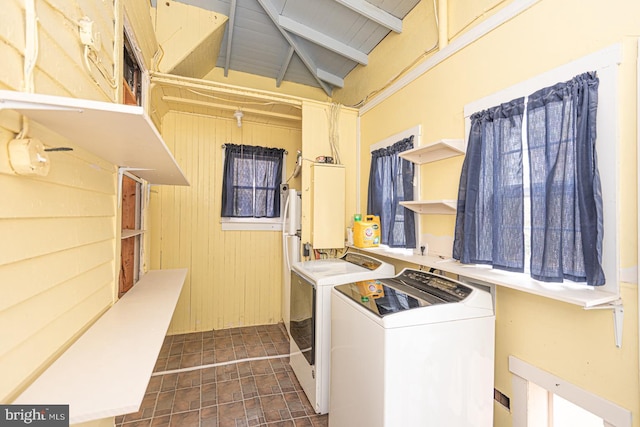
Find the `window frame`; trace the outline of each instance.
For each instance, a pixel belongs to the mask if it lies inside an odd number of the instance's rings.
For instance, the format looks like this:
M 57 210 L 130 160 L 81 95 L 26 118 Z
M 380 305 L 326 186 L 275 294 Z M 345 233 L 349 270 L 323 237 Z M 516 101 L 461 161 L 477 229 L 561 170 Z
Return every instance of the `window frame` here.
M 283 223 L 286 213 L 284 210 L 284 202 L 286 199 L 286 192 L 283 192 L 282 188 L 286 183 L 286 163 L 288 153 L 286 149 L 283 155 L 283 159 L 280 194 L 281 209 L 280 213 L 280 217 L 274 218 L 263 218 L 247 217 L 243 218 L 233 217 L 226 217 L 220 216 L 220 222 L 222 227 L 222 231 L 282 231 Z M 223 147 L 222 161 L 222 165 L 224 165 L 226 155 L 226 151 Z M 224 170 L 221 166 L 221 183 L 223 178 Z
M 122 167 L 118 169 L 118 206 L 121 219 L 123 214 L 124 205 L 123 194 L 124 176 L 135 182 L 136 191 L 133 199 L 134 207 L 135 224 L 134 229 L 125 229 L 121 227 L 120 234 L 120 240 L 121 242 L 127 239 L 134 239 L 133 281 L 131 287 L 123 290 L 120 281 L 120 275 L 118 271 L 117 297 L 120 298 L 134 287 L 144 274 L 145 264 L 144 258 L 145 252 L 145 231 L 146 223 L 145 219 L 149 201 L 149 194 L 150 184 L 144 180 L 127 171 L 130 169 Z M 120 245 L 120 263 L 122 263 L 122 242 Z
M 373 151 L 390 146 L 397 142 L 409 137 L 413 136 L 414 148 L 421 146 L 422 134 L 422 125 L 418 124 L 374 143 L 369 148 L 370 156 Z M 411 211 L 414 216 L 416 244 L 416 248 L 392 248 L 386 245 L 380 244 L 385 250 L 403 254 L 420 254 L 420 247 L 426 244 L 422 240 L 421 231 L 420 216 L 415 212 Z M 421 188 L 420 165 L 414 164 L 413 198 L 413 202 L 421 199 Z

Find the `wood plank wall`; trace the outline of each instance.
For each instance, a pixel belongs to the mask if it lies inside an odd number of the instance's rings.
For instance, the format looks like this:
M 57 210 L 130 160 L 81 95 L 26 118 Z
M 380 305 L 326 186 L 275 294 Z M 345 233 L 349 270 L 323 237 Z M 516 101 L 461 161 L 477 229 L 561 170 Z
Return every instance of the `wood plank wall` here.
M 47 177 L 18 176 L 12 173 L 6 154 L 8 142 L 16 136 L 23 126 L 22 118 L 13 111 L 0 110 L 0 235 L 2 239 L 0 250 L 0 402 L 10 402 L 114 301 L 117 237 L 116 167 L 76 147 L 74 151 L 50 153 L 51 169 Z M 26 90 L 30 79 L 24 72 L 26 37 L 37 35 L 38 49 L 32 88 L 37 93 L 110 101 L 117 101 L 117 92 L 97 69 L 87 70 L 84 64 L 83 49 L 79 39 L 77 22 L 85 15 L 94 20 L 103 40 L 99 57 L 105 69 L 116 69 L 114 57 L 118 35 L 123 30 L 114 28 L 118 12 L 113 1 L 39 0 L 33 1 L 37 18 L 37 34 L 26 35 L 25 0 L 4 0 L 0 17 L 0 89 Z M 27 136 L 39 138 L 46 147 L 74 146 L 31 121 Z
M 301 130 L 244 122 L 240 129 L 233 118 L 215 118 L 179 113 L 170 113 L 164 118 L 162 132 L 166 142 L 191 183 L 191 187 L 152 187 L 150 205 L 151 269 L 188 267 L 189 273 L 170 328 L 169 334 L 252 325 L 278 323 L 281 319 L 282 256 L 282 233 L 273 231 L 222 231 L 220 216 L 223 150 L 220 145 L 227 143 L 280 147 L 288 150 L 287 169 L 289 175 L 295 164 L 296 152 L 301 146 Z M 291 181 L 293 188 L 300 188 L 300 178 Z

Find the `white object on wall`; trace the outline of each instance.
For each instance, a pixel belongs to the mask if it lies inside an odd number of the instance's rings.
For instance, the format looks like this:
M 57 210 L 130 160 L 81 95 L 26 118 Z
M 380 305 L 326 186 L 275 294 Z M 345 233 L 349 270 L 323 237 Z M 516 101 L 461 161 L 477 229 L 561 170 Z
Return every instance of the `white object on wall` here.
M 16 173 L 20 175 L 33 175 L 46 176 L 50 168 L 50 163 L 48 155 L 45 151 L 42 143 L 36 139 L 14 139 L 8 143 L 9 154 L 9 158 L 11 166 Z

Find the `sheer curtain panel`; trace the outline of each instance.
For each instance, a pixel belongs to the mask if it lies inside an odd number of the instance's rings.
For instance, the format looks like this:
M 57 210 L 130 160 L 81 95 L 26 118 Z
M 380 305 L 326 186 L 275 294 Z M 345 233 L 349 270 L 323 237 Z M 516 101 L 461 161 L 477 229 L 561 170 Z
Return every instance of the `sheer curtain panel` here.
M 453 257 L 464 263 L 488 264 L 499 269 L 520 272 L 524 271 L 524 227 L 522 147 L 522 123 L 524 111 L 524 98 L 520 98 L 471 115 L 471 126 L 466 156 L 463 164 L 459 187 L 453 251 Z
M 595 73 L 585 73 L 570 80 L 538 91 L 528 97 L 528 138 L 531 169 L 531 207 L 532 213 L 531 274 L 534 279 L 558 283 L 566 279 L 582 282 L 586 281 L 587 285 L 596 286 L 605 284 L 604 272 L 601 265 L 603 226 L 601 185 L 596 160 L 596 116 L 598 100 L 597 94 L 599 81 Z
M 403 139 L 388 147 L 379 149 L 372 152 L 368 192 L 367 214 L 380 216 L 381 230 L 381 243 L 393 247 L 416 248 L 415 226 L 415 218 L 413 212 L 398 203 L 402 201 L 412 201 L 414 196 L 413 191 L 414 164 L 399 157 L 399 153 L 413 148 L 413 136 Z

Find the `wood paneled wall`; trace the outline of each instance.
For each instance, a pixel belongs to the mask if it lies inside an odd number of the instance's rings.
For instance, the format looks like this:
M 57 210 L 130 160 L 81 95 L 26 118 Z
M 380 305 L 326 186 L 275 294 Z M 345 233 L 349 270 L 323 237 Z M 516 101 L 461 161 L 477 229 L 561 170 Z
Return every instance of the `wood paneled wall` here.
M 0 402 L 10 402 L 62 352 L 81 333 L 114 302 L 118 239 L 117 170 L 115 165 L 106 162 L 77 147 L 71 152 L 50 152 L 51 168 L 47 177 L 18 176 L 12 172 L 7 156 L 7 145 L 26 125 L 19 114 L 9 110 L 0 110 L 0 234 L 2 240 L 0 250 Z M 106 71 L 117 72 L 117 52 L 122 40 L 118 4 L 112 1 L 48 0 L 7 0 L 2 2 L 0 17 L 0 89 L 24 91 L 105 101 L 117 101 L 118 92 L 94 65 L 86 69 L 78 31 L 78 22 L 84 16 L 91 18 L 102 41 L 99 60 Z M 26 136 L 40 139 L 46 147 L 74 145 L 30 121 Z M 32 32 L 28 30 L 26 7 L 33 3 L 35 13 Z M 29 37 L 37 40 L 37 52 L 25 52 Z M 25 72 L 24 64 L 33 60 L 35 64 L 31 73 Z
M 282 255 L 282 233 L 275 231 L 222 231 L 220 220 L 223 151 L 222 144 L 229 143 L 278 147 L 288 149 L 287 164 L 288 176 L 294 168 L 296 151 L 301 148 L 301 130 L 263 125 L 246 122 L 239 129 L 233 118 L 215 118 L 179 113 L 168 113 L 163 120 L 162 134 L 191 183 L 191 187 L 154 187 L 151 191 L 150 211 L 151 269 L 186 267 L 189 271 L 169 332 L 176 333 L 251 325 L 278 323 L 281 319 Z M 299 188 L 299 178 L 290 182 L 293 188 Z

